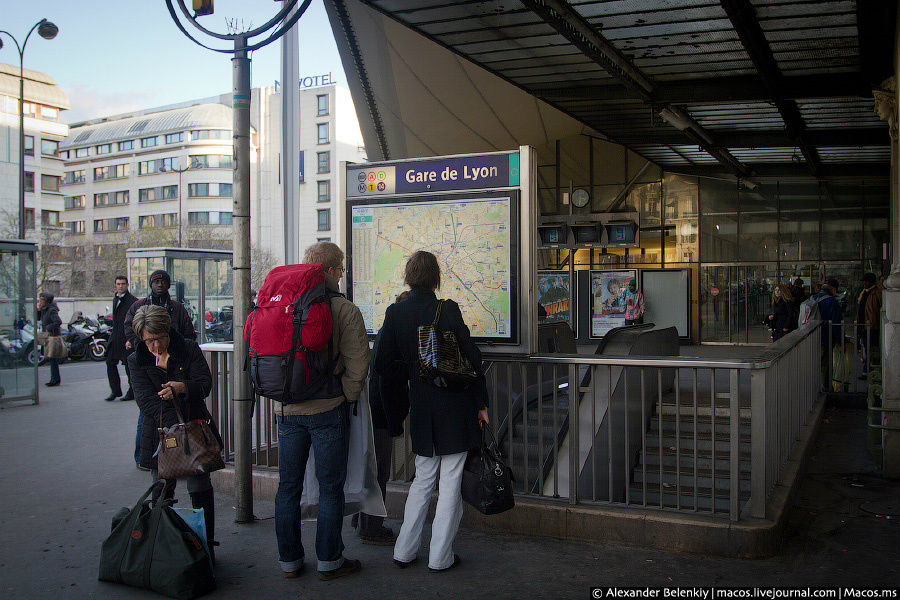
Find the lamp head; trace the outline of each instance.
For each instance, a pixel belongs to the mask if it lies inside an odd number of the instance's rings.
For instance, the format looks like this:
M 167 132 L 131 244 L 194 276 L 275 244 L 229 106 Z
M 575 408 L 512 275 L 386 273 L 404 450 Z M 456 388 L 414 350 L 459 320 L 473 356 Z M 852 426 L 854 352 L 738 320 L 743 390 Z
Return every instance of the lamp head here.
M 38 27 L 38 34 L 43 38 L 49 40 L 54 39 L 58 33 L 59 29 L 55 24 L 45 19 L 43 19 Z

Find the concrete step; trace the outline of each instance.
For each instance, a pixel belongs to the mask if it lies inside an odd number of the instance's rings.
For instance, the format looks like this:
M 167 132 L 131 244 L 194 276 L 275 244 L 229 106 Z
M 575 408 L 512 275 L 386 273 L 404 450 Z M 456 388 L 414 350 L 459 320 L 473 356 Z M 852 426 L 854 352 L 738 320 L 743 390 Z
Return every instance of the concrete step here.
M 730 498 L 726 496 L 721 496 L 717 493 L 714 504 L 710 490 L 697 489 L 696 500 L 693 487 L 682 487 L 680 495 L 675 488 L 663 488 L 662 497 L 662 507 L 667 508 L 695 509 L 705 511 L 711 510 L 715 503 L 715 512 L 727 513 L 730 508 Z M 646 492 L 646 504 L 650 507 L 660 507 L 660 493 L 659 486 L 648 484 Z M 632 485 L 629 489 L 629 500 L 632 505 L 641 504 L 644 497 L 642 489 Z M 739 498 L 741 507 L 749 500 L 749 493 L 741 493 Z
M 681 453 L 679 457 L 675 451 L 664 447 L 662 460 L 664 468 L 674 471 L 679 463 L 683 474 L 688 469 L 692 472 L 696 461 L 696 468 L 709 470 L 713 464 L 711 453 L 707 452 L 698 453 L 696 458 L 693 453 L 689 454 Z M 646 464 L 648 469 L 658 469 L 660 462 L 659 447 L 648 447 L 641 464 Z M 715 467 L 717 471 L 730 472 L 730 452 L 716 452 Z M 751 462 L 749 456 L 739 458 L 739 472 L 749 477 L 751 470 Z
M 680 480 L 674 470 L 668 471 L 664 468 L 661 478 L 658 467 L 654 469 L 648 468 L 645 473 L 640 465 L 634 469 L 633 478 L 633 483 L 639 487 L 645 479 L 648 485 L 659 485 L 661 479 L 664 489 L 675 491 L 680 481 L 681 488 L 689 487 L 693 489 L 695 482 L 693 472 L 687 473 L 682 469 Z M 727 471 L 716 471 L 714 482 L 710 469 L 698 469 L 696 483 L 698 490 L 711 490 L 715 483 L 716 495 L 729 495 L 731 484 L 731 479 Z M 749 478 L 739 480 L 739 491 L 749 494 L 750 490 L 750 483 Z

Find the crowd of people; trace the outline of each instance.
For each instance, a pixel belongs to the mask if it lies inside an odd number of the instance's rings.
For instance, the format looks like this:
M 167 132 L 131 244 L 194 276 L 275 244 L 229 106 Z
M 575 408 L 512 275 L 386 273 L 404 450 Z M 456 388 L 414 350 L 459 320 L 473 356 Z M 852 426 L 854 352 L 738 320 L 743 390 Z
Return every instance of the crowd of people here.
M 432 493 L 440 488 L 427 561 L 429 570 L 440 573 L 461 564 L 452 547 L 462 515 L 461 479 L 467 451 L 481 445 L 480 427 L 487 423 L 487 394 L 480 352 L 473 342 L 459 308 L 453 300 L 438 300 L 435 292 L 441 284 L 441 271 L 435 255 L 421 250 L 412 255 L 405 266 L 405 283 L 409 288 L 390 306 L 371 352 L 361 311 L 338 291 L 345 270 L 343 251 L 331 242 L 320 242 L 306 249 L 304 263 L 323 265 L 333 323 L 329 380 L 314 397 L 300 403 L 275 404 L 278 443 L 279 483 L 275 501 L 275 527 L 279 566 L 287 579 L 299 576 L 304 566 L 304 549 L 301 538 L 301 503 L 307 462 L 312 450 L 318 487 L 317 525 L 315 542 L 317 578 L 327 581 L 360 571 L 361 561 L 345 556 L 342 529 L 345 506 L 344 487 L 348 472 L 350 418 L 366 384 L 373 423 L 378 482 L 383 497 L 390 470 L 392 438 L 403 434 L 407 416 L 416 466 L 399 535 L 384 524 L 384 516 L 359 514 L 353 520 L 362 543 L 393 546 L 393 563 L 401 569 L 416 563 Z M 130 294 L 126 276 L 117 276 L 112 308 L 113 329 L 106 361 L 110 393 L 106 401 L 135 399 L 139 409 L 134 458 L 137 468 L 148 472 L 154 482 L 159 480 L 157 457 L 160 429 L 174 426 L 180 419 L 213 422 L 205 401 L 212 387 L 211 371 L 196 341 L 196 332 L 182 304 L 168 296 L 171 279 L 167 271 L 157 270 L 149 278 L 150 294 L 141 300 Z M 460 348 L 476 371 L 476 382 L 463 392 L 438 388 L 418 373 L 416 328 L 433 322 L 445 331 L 453 331 Z M 211 558 L 216 547 L 214 493 L 209 472 L 185 478 L 193 508 L 202 508 Z M 58 338 L 61 321 L 52 294 L 40 294 L 37 314 L 49 339 Z M 51 380 L 47 385 L 61 384 L 57 361 L 50 357 Z M 124 363 L 129 388 L 125 394 L 118 370 L 119 363 Z M 164 495 L 173 496 L 177 480 L 165 480 Z
M 409 288 L 387 310 L 372 351 L 360 309 L 338 291 L 345 270 L 343 251 L 331 242 L 320 242 L 306 249 L 305 264 L 322 264 L 333 323 L 328 380 L 312 398 L 300 403 L 275 404 L 278 445 L 279 483 L 275 501 L 275 527 L 279 566 L 286 578 L 298 578 L 304 567 L 304 549 L 301 537 L 301 505 L 307 461 L 312 450 L 319 489 L 315 546 L 317 578 L 327 581 L 360 571 L 361 561 L 344 556 L 342 529 L 345 506 L 344 487 L 348 469 L 350 418 L 366 384 L 373 424 L 378 483 L 383 496 L 390 470 L 392 438 L 403 434 L 407 417 L 416 473 L 408 493 L 402 525 L 397 536 L 378 515 L 359 514 L 353 522 L 363 543 L 393 546 L 393 563 L 404 570 L 417 562 L 431 496 L 439 488 L 428 556 L 428 568 L 436 573 L 457 567 L 462 559 L 452 549 L 462 514 L 461 480 L 467 452 L 481 444 L 481 428 L 488 424 L 488 397 L 479 349 L 473 342 L 457 303 L 436 298 L 441 282 L 441 269 L 434 254 L 416 251 L 405 265 L 404 282 Z M 129 293 L 127 277 L 117 276 L 113 306 L 113 329 L 107 357 L 109 401 L 135 399 L 139 409 L 134 458 L 137 466 L 157 482 L 158 428 L 173 426 L 181 417 L 213 422 L 205 401 L 212 387 L 211 371 L 197 343 L 195 328 L 181 303 L 169 297 L 170 275 L 159 269 L 149 276 L 150 294 L 141 300 Z M 776 284 L 772 294 L 772 309 L 766 320 L 775 341 L 797 328 L 803 303 L 813 302 L 820 318 L 838 329 L 823 329 L 822 348 L 841 339 L 842 308 L 837 300 L 838 281 L 828 278 L 808 299 L 801 278 L 790 284 Z M 444 331 L 454 331 L 460 350 L 477 372 L 475 382 L 462 392 L 438 387 L 421 375 L 418 366 L 417 328 L 433 323 Z M 865 330 L 866 358 L 879 340 L 881 285 L 873 273 L 865 273 L 856 303 L 856 323 Z M 203 509 L 211 557 L 216 543 L 214 493 L 208 472 L 185 479 L 193 507 Z M 52 294 L 41 293 L 37 306 L 48 350 L 59 335 L 61 321 Z M 645 305 L 634 280 L 627 291 L 627 323 L 641 323 Z M 58 362 L 50 355 L 51 387 L 61 384 Z M 125 365 L 129 391 L 123 395 L 118 363 Z M 176 480 L 166 480 L 165 495 L 174 495 Z

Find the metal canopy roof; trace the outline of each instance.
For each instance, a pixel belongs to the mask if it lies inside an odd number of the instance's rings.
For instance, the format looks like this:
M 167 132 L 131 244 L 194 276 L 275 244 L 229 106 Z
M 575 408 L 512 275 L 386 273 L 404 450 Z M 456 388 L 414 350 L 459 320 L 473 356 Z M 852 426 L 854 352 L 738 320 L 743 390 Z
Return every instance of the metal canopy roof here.
M 385 111 L 385 94 L 372 79 L 371 70 L 399 60 L 386 49 L 353 38 L 366 30 L 365 15 L 377 15 L 397 22 L 550 105 L 591 129 L 672 171 L 703 174 L 724 173 L 746 177 L 778 174 L 816 176 L 889 173 L 889 137 L 887 125 L 876 116 L 871 90 L 892 74 L 891 58 L 895 36 L 896 3 L 855 0 L 469 0 L 325 0 L 343 54 L 348 73 L 357 73 L 361 81 L 351 87 L 368 105 L 369 117 Z M 378 25 L 393 53 L 404 61 L 404 49 L 383 23 Z M 383 127 L 378 142 L 388 147 Z M 395 95 L 405 93 L 395 82 Z

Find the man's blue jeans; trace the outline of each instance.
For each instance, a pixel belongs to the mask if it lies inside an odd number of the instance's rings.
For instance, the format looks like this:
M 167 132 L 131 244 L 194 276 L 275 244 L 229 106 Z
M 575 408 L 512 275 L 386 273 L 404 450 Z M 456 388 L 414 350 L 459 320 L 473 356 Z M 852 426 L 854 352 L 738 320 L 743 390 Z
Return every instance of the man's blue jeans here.
M 276 415 L 278 427 L 279 484 L 275 500 L 275 525 L 279 554 L 279 564 L 284 572 L 299 571 L 305 554 L 301 540 L 301 500 L 305 470 L 311 446 L 315 457 L 315 472 L 319 487 L 316 539 L 317 569 L 322 572 L 340 568 L 344 560 L 342 554 L 344 547 L 341 534 L 344 506 L 344 486 L 346 478 L 349 442 L 349 405 L 345 402 L 329 412 L 312 415 Z

